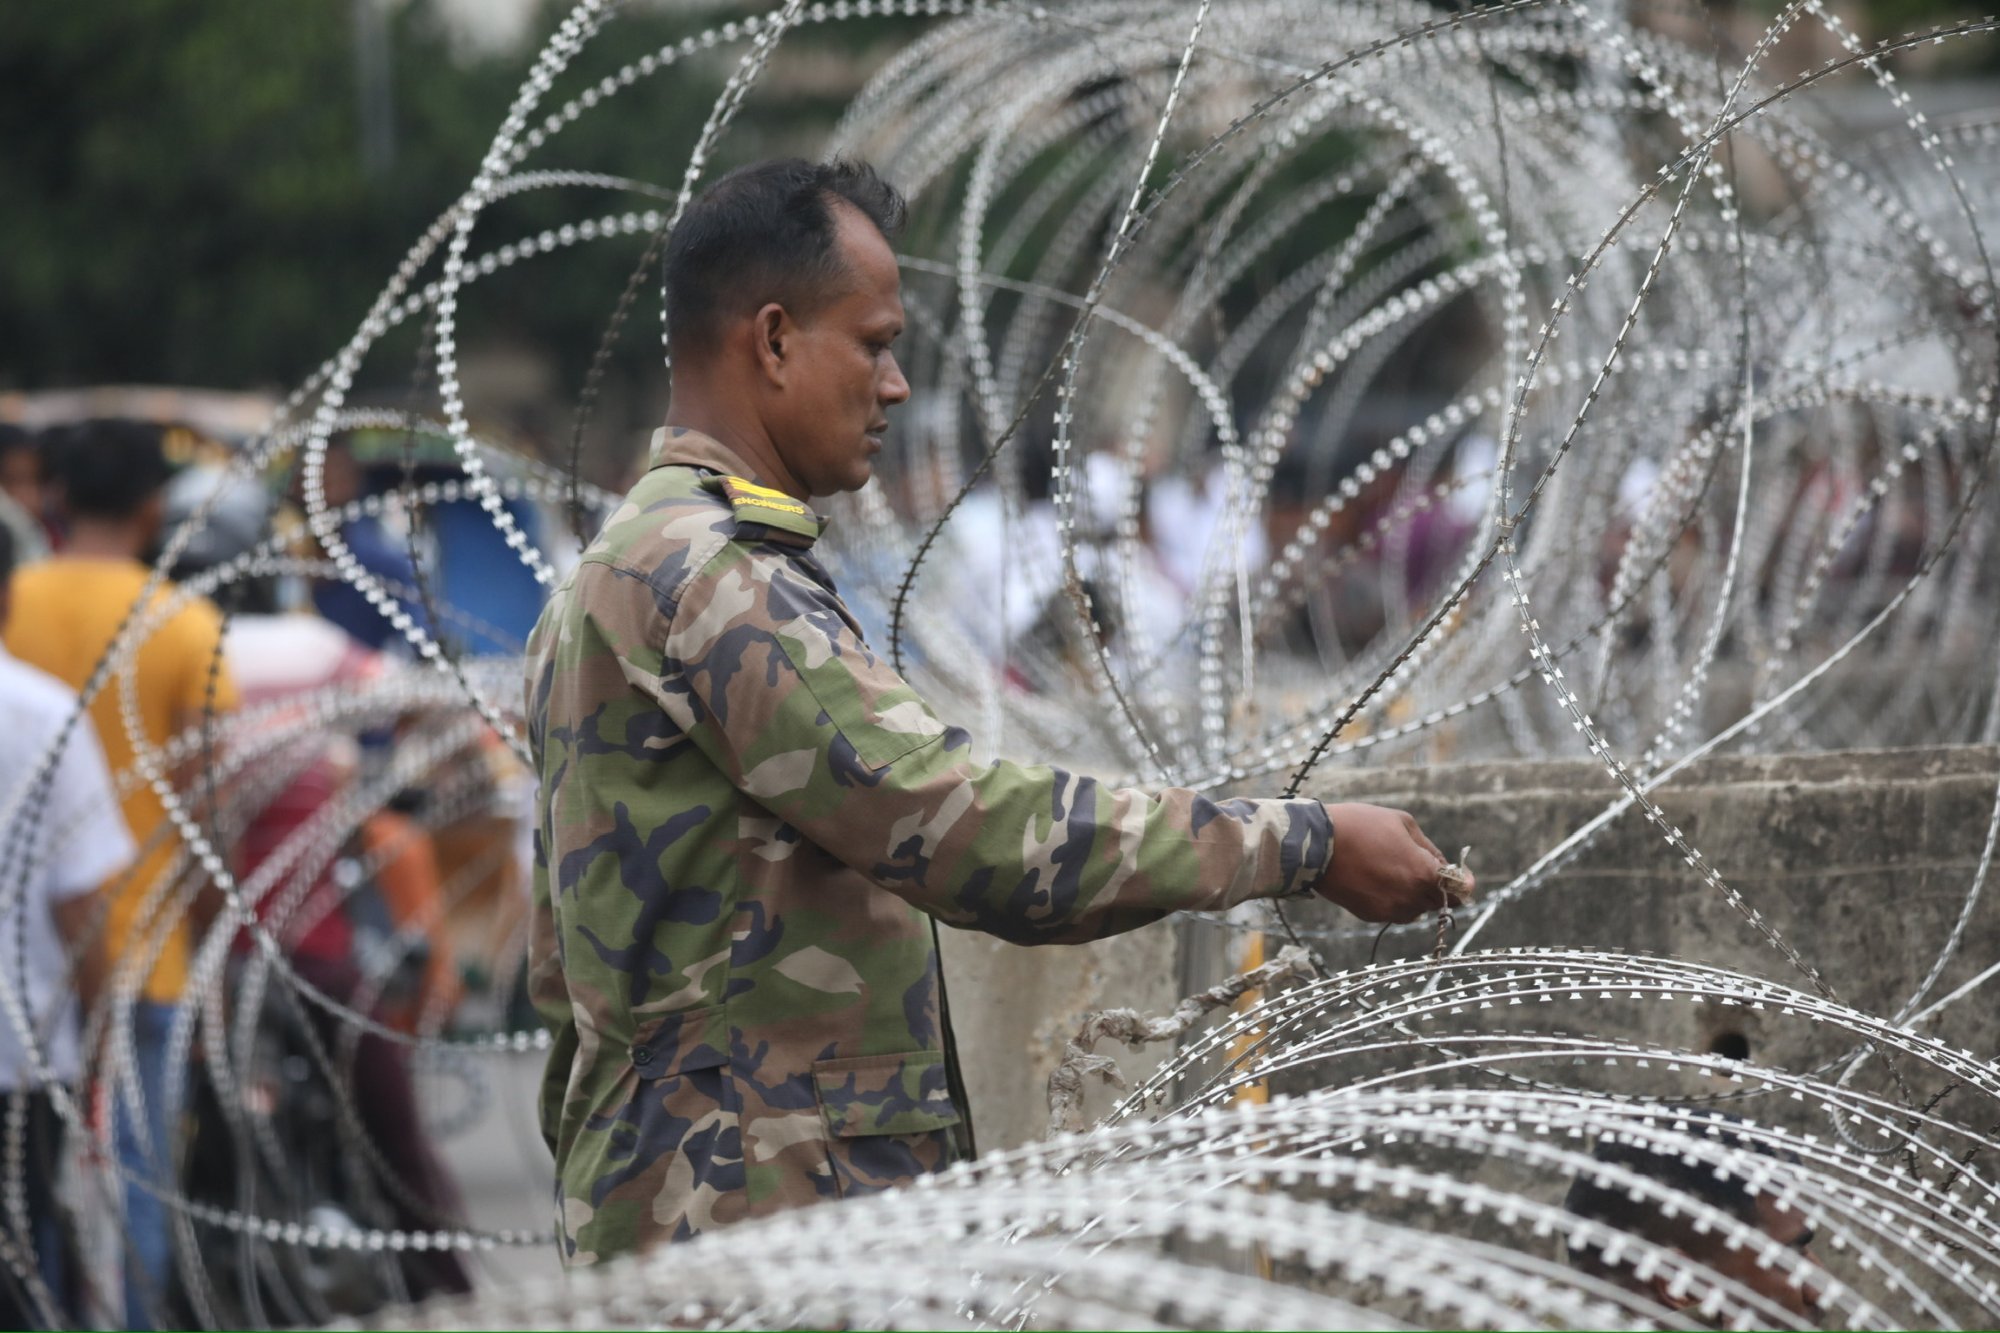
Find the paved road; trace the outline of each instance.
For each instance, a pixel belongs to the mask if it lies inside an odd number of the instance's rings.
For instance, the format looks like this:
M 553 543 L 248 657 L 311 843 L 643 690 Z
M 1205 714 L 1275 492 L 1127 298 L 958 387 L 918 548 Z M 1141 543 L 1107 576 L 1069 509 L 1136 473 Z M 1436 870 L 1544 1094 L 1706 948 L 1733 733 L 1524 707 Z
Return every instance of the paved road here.
M 478 1066 L 485 1079 L 484 1106 L 471 1126 L 438 1145 L 458 1185 L 473 1228 L 548 1230 L 553 1166 L 535 1124 L 534 1101 L 544 1055 L 537 1053 L 483 1056 Z M 529 1246 L 507 1247 L 475 1258 L 483 1284 L 508 1285 L 558 1276 L 560 1267 L 552 1241 Z M 458 1078 L 423 1076 L 418 1093 L 433 1114 L 449 1116 L 465 1105 L 466 1085 Z

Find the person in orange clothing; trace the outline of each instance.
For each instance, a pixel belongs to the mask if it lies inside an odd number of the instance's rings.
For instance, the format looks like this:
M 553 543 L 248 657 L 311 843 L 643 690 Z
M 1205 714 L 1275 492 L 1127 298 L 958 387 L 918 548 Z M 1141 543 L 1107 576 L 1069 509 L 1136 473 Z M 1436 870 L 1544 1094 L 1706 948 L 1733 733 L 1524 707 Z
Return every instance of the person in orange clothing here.
M 143 558 L 161 537 L 164 489 L 171 476 L 160 428 L 133 421 L 99 419 L 68 428 L 49 451 L 56 502 L 67 523 L 68 540 L 60 554 L 16 572 L 5 642 L 14 657 L 82 690 L 139 601 L 151 574 Z M 132 1018 L 139 1106 L 128 1084 L 112 1100 L 114 1132 L 120 1162 L 129 1173 L 170 1189 L 177 1109 L 167 1102 L 167 1039 L 186 983 L 191 929 L 204 929 L 220 902 L 208 887 L 185 906 L 173 898 L 170 872 L 181 845 L 160 799 L 142 778 L 122 798 L 123 815 L 142 851 L 137 867 L 111 885 L 104 944 L 115 971 L 147 967 Z M 205 709 L 230 710 L 237 701 L 229 674 L 219 658 L 222 620 L 215 606 L 197 598 L 152 625 L 132 661 L 142 742 L 155 749 L 202 720 Z M 170 1224 L 161 1198 L 130 1182 L 126 1191 L 126 1318 L 131 1329 L 151 1328 L 168 1316 L 167 1294 L 173 1266 Z M 91 718 L 113 773 L 134 777 L 136 745 L 121 716 L 117 677 L 110 677 L 89 704 Z M 155 609 L 173 590 L 164 584 L 156 594 Z M 176 774 L 177 785 L 187 791 L 192 774 Z
M 424 936 L 425 964 L 420 985 L 399 1010 L 386 1016 L 391 1023 L 410 1031 L 421 1030 L 427 1017 L 450 1014 L 459 1000 L 462 990 L 451 937 L 446 927 L 444 890 L 437 852 L 430 831 L 397 801 L 370 815 L 360 830 L 360 847 L 374 866 L 375 883 L 395 924 L 401 931 Z

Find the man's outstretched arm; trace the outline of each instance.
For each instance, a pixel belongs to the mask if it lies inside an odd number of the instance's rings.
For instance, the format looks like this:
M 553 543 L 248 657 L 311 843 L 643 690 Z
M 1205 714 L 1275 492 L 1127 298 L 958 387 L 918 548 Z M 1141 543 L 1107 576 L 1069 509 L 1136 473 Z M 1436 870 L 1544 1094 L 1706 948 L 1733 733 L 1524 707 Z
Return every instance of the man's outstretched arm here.
M 1214 800 L 1193 791 L 1117 789 L 1055 767 L 973 762 L 969 736 L 939 720 L 914 690 L 846 627 L 830 595 L 779 558 L 726 558 L 690 580 L 666 633 L 660 672 L 662 707 L 736 786 L 842 862 L 944 921 L 1022 942 L 1071 942 L 1129 930 L 1177 910 L 1220 910 L 1250 899 L 1319 891 L 1370 921 L 1409 920 L 1438 905 L 1440 856 L 1407 815 L 1371 806 L 1328 807 L 1311 800 Z

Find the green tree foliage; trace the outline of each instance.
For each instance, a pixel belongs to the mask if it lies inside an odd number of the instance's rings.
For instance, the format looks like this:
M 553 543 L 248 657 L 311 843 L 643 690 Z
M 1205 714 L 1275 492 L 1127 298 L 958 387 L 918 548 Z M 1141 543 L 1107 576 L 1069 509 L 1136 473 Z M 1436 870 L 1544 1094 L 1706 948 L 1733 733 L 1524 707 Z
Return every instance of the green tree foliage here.
M 503 56 L 463 51 L 426 0 L 0 0 L 0 388 L 130 381 L 247 388 L 293 385 L 341 345 L 413 240 L 469 183 L 535 50 L 568 5 L 549 0 L 530 41 Z M 497 341 L 555 368 L 554 398 L 538 432 L 556 439 L 645 239 L 633 236 L 518 266 L 468 293 L 463 316 L 466 351 Z M 844 103 L 874 66 L 915 31 L 915 22 L 878 19 L 808 28 L 792 36 L 723 143 L 716 169 L 778 152 L 817 152 Z M 614 172 L 674 188 L 707 111 L 745 43 L 737 41 L 643 81 L 571 126 L 526 165 Z M 770 9 L 769 0 L 706 4 L 627 4 L 542 105 L 549 110 L 628 61 L 730 17 Z M 559 190 L 507 200 L 479 223 L 474 253 L 565 223 L 651 204 L 631 194 Z M 378 6 L 387 30 L 388 160 L 371 161 L 364 147 L 362 61 L 357 59 L 357 5 Z M 644 292 L 621 339 L 612 377 L 637 385 L 657 371 L 657 299 Z M 1960 16 L 1963 0 L 1874 0 L 1866 9 L 1878 33 Z M 363 371 L 363 389 L 390 394 L 409 387 L 413 330 Z M 912 238 L 935 237 L 951 218 L 924 212 Z M 1754 15 L 1778 0 L 1743 0 Z
M 9 0 L 0 6 L 0 200 L 0 387 L 126 381 L 252 388 L 296 383 L 344 342 L 409 246 L 469 183 L 535 51 L 565 6 L 550 5 L 529 44 L 504 56 L 468 54 L 423 0 L 386 4 L 391 157 L 371 163 L 365 154 L 356 5 L 380 0 L 127 0 L 109 6 L 60 0 Z M 551 361 L 572 397 L 645 239 L 635 236 L 519 267 L 468 296 L 468 338 L 501 340 Z M 649 78 L 576 123 L 526 165 L 615 172 L 677 188 L 688 150 L 743 43 L 738 42 Z M 852 87 L 774 78 L 758 91 L 725 143 L 720 166 L 777 151 L 815 152 Z M 727 7 L 671 5 L 621 14 L 564 78 L 546 111 L 637 56 L 733 15 Z M 630 193 L 555 191 L 508 201 L 479 224 L 474 253 L 566 222 L 650 205 Z M 853 85 L 908 29 L 880 21 L 802 33 L 794 40 L 854 66 Z M 657 299 L 640 302 L 621 345 L 627 358 L 657 357 Z M 410 375 L 406 356 L 384 358 L 379 391 Z

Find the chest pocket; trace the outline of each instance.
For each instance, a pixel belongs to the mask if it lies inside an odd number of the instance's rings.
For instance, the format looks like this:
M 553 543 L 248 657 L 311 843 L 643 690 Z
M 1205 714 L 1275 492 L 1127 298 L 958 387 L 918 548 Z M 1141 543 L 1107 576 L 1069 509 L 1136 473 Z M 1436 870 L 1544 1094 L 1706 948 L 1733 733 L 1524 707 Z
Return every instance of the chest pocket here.
M 956 1131 L 963 1119 L 950 1094 L 944 1053 L 932 1051 L 825 1060 L 812 1064 L 812 1077 L 828 1135 L 828 1152 L 838 1192 L 845 1197 L 877 1192 L 944 1169 L 956 1158 Z
M 832 637 L 812 631 L 796 636 L 781 630 L 776 638 L 795 672 L 836 729 L 869 769 L 879 770 L 944 734 L 944 726 L 908 685 L 856 635 L 844 629 Z

